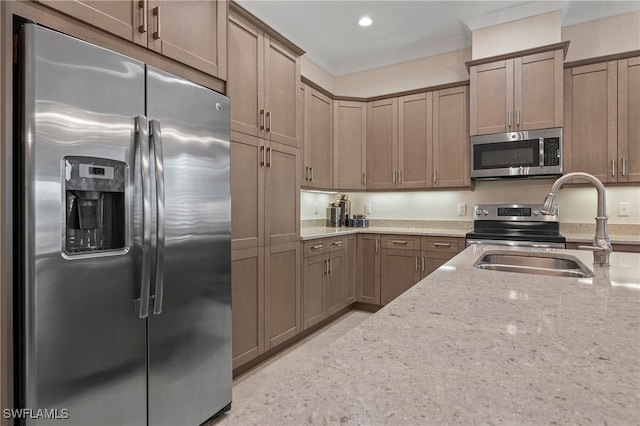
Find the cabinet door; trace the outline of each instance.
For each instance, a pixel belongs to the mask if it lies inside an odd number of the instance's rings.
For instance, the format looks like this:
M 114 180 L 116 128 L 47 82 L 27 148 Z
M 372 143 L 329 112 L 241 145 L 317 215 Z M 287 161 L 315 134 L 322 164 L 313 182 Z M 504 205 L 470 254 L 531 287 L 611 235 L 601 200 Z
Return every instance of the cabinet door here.
M 332 185 L 333 169 L 332 165 L 333 151 L 333 107 L 331 99 L 310 87 L 306 86 L 304 92 L 304 139 L 304 185 L 312 188 L 331 189 Z
M 366 184 L 366 104 L 362 102 L 340 101 L 334 101 L 334 188 L 339 189 L 348 189 L 355 190 L 364 189 Z
M 329 264 L 328 269 L 328 273 L 326 276 L 326 291 L 325 295 L 326 299 L 326 309 L 327 315 L 331 315 L 337 312 L 344 307 L 343 299 L 344 275 L 344 250 L 330 253 L 328 260 Z
M 356 301 L 366 303 L 380 305 L 380 235 L 362 234 L 358 236 L 358 247 L 357 278 Z
M 189 1 L 159 0 L 147 0 L 148 6 L 148 47 L 166 56 L 204 72 L 222 79 L 226 79 L 227 11 L 227 1 L 205 0 Z
M 471 111 L 470 122 L 470 129 L 471 135 L 491 134 L 511 131 L 513 123 L 513 60 L 509 59 L 470 67 L 470 87 L 472 88 L 470 96 L 470 107 Z
M 229 40 L 228 53 L 228 59 L 229 77 L 227 81 L 227 94 L 232 100 L 230 107 L 230 129 L 254 136 L 260 135 L 264 128 L 263 122 L 264 116 L 264 44 L 262 32 L 254 25 L 240 17 L 230 13 L 228 27 L 228 36 Z
M 388 303 L 403 293 L 419 281 L 420 277 L 420 252 L 412 250 L 382 249 L 381 260 L 381 300 L 383 305 Z
M 232 347 L 233 369 L 244 364 L 264 352 L 264 248 L 253 248 L 232 251 L 231 279 L 232 283 Z
M 343 277 L 342 296 L 343 306 L 348 306 L 356 301 L 356 238 L 354 236 L 344 238 L 345 245 L 344 254 L 344 259 L 342 265 Z
M 266 246 L 265 252 L 265 350 L 268 350 L 295 336 L 301 330 L 300 293 L 300 265 L 301 261 L 300 254 L 300 242 L 292 242 L 283 244 Z
M 470 178 L 470 140 L 468 132 L 468 86 L 462 86 L 438 91 L 434 93 L 433 127 L 433 187 L 467 187 L 471 185 Z
M 618 166 L 619 170 L 618 177 L 618 182 L 640 182 L 640 57 L 636 57 L 618 61 Z
M 565 123 L 563 135 L 563 163 L 564 173 L 576 171 L 586 172 L 595 176 L 604 182 L 616 182 L 617 137 L 617 61 L 608 62 L 565 69 L 565 100 L 564 105 Z
M 143 2 L 142 7 L 138 7 L 139 2 L 131 0 L 115 1 L 110 1 L 50 0 L 40 0 L 40 3 L 115 35 L 130 41 L 134 39 L 134 34 L 138 32 L 138 26 L 142 24 L 143 14 L 145 10 Z M 146 34 L 143 43 L 146 47 Z
M 557 50 L 522 57 L 514 59 L 514 85 L 515 129 L 522 130 L 544 129 L 563 126 L 563 50 Z
M 271 141 L 265 150 L 265 237 L 265 244 L 275 244 L 299 240 L 299 228 L 300 224 L 299 205 L 300 188 L 299 175 L 299 149 Z
M 303 277 L 304 277 L 302 285 L 303 290 L 302 303 L 303 329 L 307 329 L 325 318 L 325 289 L 324 283 L 326 275 L 328 271 L 328 264 L 327 257 L 323 255 L 317 255 L 305 258 L 304 262 Z
M 256 137 L 235 132 L 231 132 L 231 152 L 230 156 L 231 166 L 231 213 L 232 225 L 231 229 L 232 249 L 256 247 L 264 245 L 264 166 L 262 162 L 262 156 L 265 150 L 264 141 Z
M 402 188 L 424 188 L 431 187 L 432 164 L 431 160 L 432 150 L 432 132 L 433 124 L 432 103 L 432 92 L 413 95 L 399 98 L 398 141 L 398 186 Z
M 397 98 L 393 98 L 367 103 L 367 189 L 387 189 L 396 187 L 397 167 Z
M 271 140 L 295 147 L 299 146 L 299 131 L 298 124 L 301 119 L 299 112 L 299 101 L 300 63 L 298 57 L 269 36 L 264 36 L 265 96 L 265 125 L 266 137 Z

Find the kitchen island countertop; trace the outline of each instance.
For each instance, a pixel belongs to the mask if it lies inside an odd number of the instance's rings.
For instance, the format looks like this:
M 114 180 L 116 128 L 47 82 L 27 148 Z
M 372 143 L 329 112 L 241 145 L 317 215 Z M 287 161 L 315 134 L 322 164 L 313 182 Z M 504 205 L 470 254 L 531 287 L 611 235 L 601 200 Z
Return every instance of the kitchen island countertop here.
M 515 250 L 496 246 L 474 246 L 468 248 L 324 350 L 309 359 L 302 369 L 281 379 L 279 383 L 256 399 L 234 402 L 231 411 L 212 423 L 216 425 L 255 424 L 382 424 L 405 425 L 448 424 L 611 424 L 638 425 L 640 421 L 640 253 L 612 253 L 610 269 L 592 267 L 592 254 L 583 250 L 519 249 L 573 255 L 594 270 L 596 278 L 564 278 L 483 270 L 471 266 L 487 250 Z

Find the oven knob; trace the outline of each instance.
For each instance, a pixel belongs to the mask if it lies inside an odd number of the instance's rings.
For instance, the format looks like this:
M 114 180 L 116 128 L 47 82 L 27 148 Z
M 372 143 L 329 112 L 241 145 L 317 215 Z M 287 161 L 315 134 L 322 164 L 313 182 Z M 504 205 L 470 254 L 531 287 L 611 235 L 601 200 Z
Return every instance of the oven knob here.
M 478 209 L 475 210 L 475 214 L 479 216 L 480 215 L 482 214 L 482 210 L 478 208 Z
M 533 210 L 533 215 L 536 216 L 540 213 L 539 212 L 538 210 Z
M 489 215 L 487 214 L 489 213 L 487 209 L 485 209 L 481 212 L 485 215 Z

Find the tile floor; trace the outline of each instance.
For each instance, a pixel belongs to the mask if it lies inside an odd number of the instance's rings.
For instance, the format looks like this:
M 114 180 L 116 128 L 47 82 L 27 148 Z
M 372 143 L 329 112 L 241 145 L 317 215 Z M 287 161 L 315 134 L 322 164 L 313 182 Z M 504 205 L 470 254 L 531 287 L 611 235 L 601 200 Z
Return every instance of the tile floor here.
M 268 360 L 237 377 L 233 383 L 233 396 L 232 409 L 253 398 L 264 393 L 276 382 L 305 363 L 309 358 L 318 354 L 349 331 L 371 316 L 371 312 L 353 310 L 289 347 Z M 206 425 L 213 426 L 225 417 L 209 421 Z

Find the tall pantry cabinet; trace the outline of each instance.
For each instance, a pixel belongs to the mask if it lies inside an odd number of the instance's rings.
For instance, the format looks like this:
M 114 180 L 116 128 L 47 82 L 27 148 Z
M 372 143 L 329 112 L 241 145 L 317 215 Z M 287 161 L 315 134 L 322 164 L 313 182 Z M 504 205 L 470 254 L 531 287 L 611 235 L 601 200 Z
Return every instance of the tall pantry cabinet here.
M 234 3 L 230 3 L 228 38 L 228 95 L 231 99 L 231 163 L 232 208 L 232 275 L 233 337 L 233 366 L 236 368 L 297 334 L 301 329 L 300 281 L 301 277 L 301 249 L 299 239 L 299 198 L 301 157 L 299 143 L 301 138 L 300 57 L 303 51 L 271 31 Z

